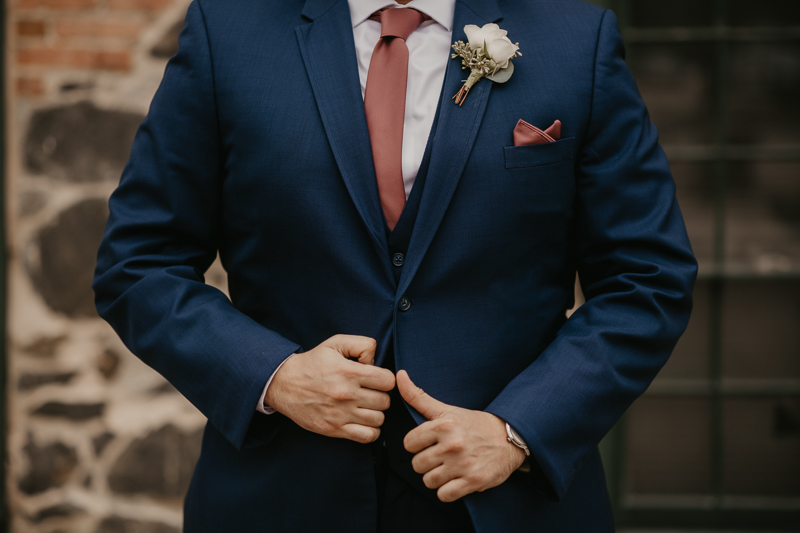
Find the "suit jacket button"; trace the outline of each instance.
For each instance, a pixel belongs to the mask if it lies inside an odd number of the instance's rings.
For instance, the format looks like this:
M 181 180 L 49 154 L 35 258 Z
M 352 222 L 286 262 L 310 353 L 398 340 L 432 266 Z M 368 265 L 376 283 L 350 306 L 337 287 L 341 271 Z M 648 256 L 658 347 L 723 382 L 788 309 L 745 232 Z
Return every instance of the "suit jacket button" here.
M 404 296 L 399 300 L 398 305 L 398 310 L 402 312 L 404 312 L 411 308 L 411 303 L 409 299 L 405 296 Z
M 397 267 L 402 267 L 404 264 L 404 256 L 403 254 L 398 252 L 399 253 L 395 253 L 392 257 L 392 264 Z

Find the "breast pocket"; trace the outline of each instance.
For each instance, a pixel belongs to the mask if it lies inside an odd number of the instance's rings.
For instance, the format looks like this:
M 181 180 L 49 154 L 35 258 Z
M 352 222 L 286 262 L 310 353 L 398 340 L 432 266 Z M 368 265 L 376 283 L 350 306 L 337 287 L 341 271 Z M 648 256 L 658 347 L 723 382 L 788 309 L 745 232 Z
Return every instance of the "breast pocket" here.
M 504 147 L 505 169 L 517 169 L 559 164 L 573 160 L 574 154 L 575 137 L 569 137 L 554 142 L 534 145 Z

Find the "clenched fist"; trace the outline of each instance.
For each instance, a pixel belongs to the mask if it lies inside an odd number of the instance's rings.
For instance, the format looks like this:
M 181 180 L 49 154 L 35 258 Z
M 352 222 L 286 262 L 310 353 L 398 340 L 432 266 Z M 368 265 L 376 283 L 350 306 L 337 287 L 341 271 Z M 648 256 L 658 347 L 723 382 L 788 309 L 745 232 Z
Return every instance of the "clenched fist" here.
M 384 411 L 389 408 L 390 400 L 388 393 L 395 387 L 395 375 L 389 370 L 373 366 L 376 346 L 376 340 L 367 337 L 344 335 L 336 335 L 313 349 L 290 357 L 276 373 L 265 397 L 266 404 L 286 416 L 305 429 L 326 436 L 349 439 L 361 443 L 373 442 L 379 437 L 384 418 Z

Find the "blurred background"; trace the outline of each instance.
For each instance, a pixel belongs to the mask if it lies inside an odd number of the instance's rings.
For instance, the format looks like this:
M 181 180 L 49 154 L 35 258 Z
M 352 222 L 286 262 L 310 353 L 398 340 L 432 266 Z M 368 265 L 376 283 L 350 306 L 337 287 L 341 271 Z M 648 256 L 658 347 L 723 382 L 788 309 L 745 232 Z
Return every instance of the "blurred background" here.
M 617 13 L 633 71 L 671 161 L 680 201 L 700 268 L 695 310 L 688 331 L 658 379 L 601 444 L 620 532 L 800 532 L 800 0 L 593 0 Z M 203 417 L 166 382 L 131 355 L 94 311 L 90 282 L 107 212 L 106 201 L 117 182 L 135 132 L 159 83 L 167 59 L 175 52 L 188 0 L 7 0 L 0 27 L 4 33 L 3 191 L 6 290 L 0 336 L 4 336 L 4 386 L 5 450 L 2 521 L 9 532 L 170 533 L 181 531 L 181 502 L 198 455 Z M 216 264 L 208 274 L 207 281 L 224 289 L 225 274 Z

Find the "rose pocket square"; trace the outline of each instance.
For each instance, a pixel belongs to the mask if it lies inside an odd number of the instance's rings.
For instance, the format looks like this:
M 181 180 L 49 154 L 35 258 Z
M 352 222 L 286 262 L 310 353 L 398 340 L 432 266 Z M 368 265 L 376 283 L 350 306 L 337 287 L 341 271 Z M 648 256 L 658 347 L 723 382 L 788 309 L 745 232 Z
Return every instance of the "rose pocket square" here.
M 549 127 L 544 131 L 521 119 L 520 118 L 513 132 L 514 146 L 522 146 L 554 142 L 561 139 L 561 123 L 558 119 Z

